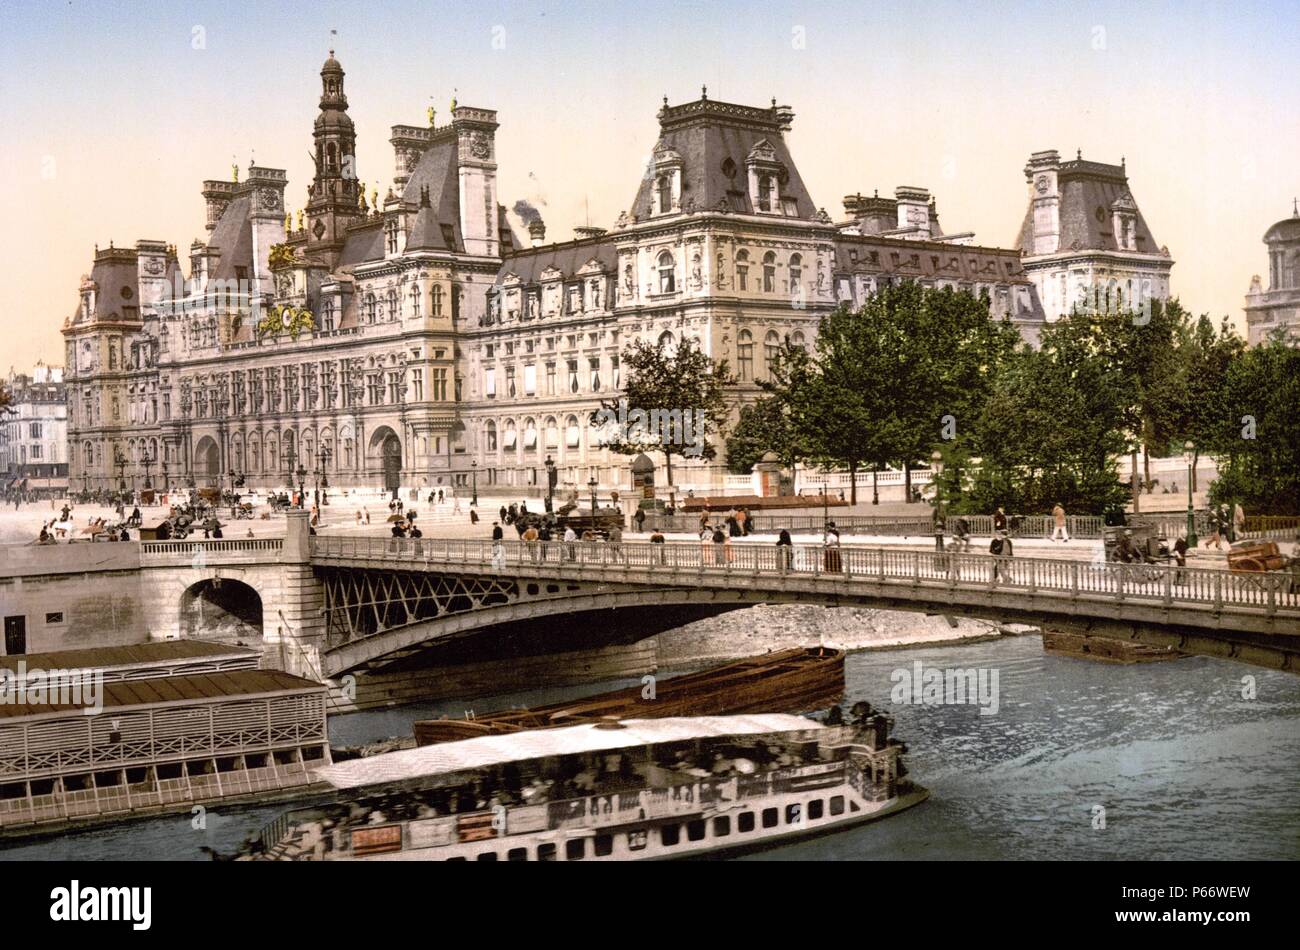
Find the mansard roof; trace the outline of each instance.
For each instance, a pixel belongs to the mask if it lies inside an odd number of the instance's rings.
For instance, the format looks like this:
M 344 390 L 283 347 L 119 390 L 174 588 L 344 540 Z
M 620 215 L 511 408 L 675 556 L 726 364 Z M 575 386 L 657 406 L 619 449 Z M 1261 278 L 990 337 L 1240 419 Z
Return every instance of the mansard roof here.
M 1126 194 L 1136 209 L 1135 240 L 1137 252 L 1158 255 L 1161 251 L 1132 195 L 1124 166 L 1080 160 L 1060 162 L 1058 172 L 1058 187 L 1060 195 L 1060 230 L 1059 253 L 1080 250 L 1117 251 L 1111 207 Z M 1022 224 L 1017 245 L 1026 256 L 1034 256 L 1034 218 L 1032 201 Z
M 759 108 L 702 99 L 671 108 L 666 104 L 660 112 L 661 135 L 654 151 L 670 147 L 682 156 L 681 206 L 698 211 L 722 210 L 737 213 L 753 214 L 746 163 L 756 146 L 765 141 L 783 170 L 779 188 L 782 197 L 796 199 L 798 219 L 815 220 L 817 212 L 783 138 L 793 114 L 785 107 Z M 652 217 L 654 179 L 653 157 L 639 186 L 632 210 L 638 221 Z
M 349 227 L 342 252 L 337 266 L 341 268 L 373 260 L 382 260 L 384 256 L 383 234 L 382 223 L 376 220 L 371 220 L 364 224 Z
M 507 276 L 514 275 L 524 285 L 538 283 L 543 273 L 552 267 L 566 279 L 575 278 L 593 258 L 604 271 L 613 273 L 617 268 L 617 248 L 611 236 L 603 235 L 599 237 L 523 249 L 505 256 L 498 272 L 497 282 L 501 284 Z
M 436 251 L 452 251 L 455 249 L 448 246 L 443 227 L 432 206 L 422 206 L 412 220 L 405 245 L 405 251 L 427 250 Z
M 835 236 L 835 270 L 837 274 L 856 273 L 889 275 L 907 279 L 1006 283 L 1011 284 L 1029 283 L 1017 250 L 940 242 L 893 239 L 868 235 L 848 235 L 840 233 Z
M 436 234 L 436 242 L 439 249 L 464 252 L 464 243 L 460 225 L 458 160 L 459 156 L 458 138 L 454 133 L 436 138 L 424 151 L 403 190 L 402 199 L 410 208 L 420 206 L 421 188 L 428 188 L 430 206 L 436 226 L 427 223 L 423 226 Z M 442 225 L 449 225 L 453 235 L 453 244 L 449 248 L 442 236 Z
M 85 319 L 80 311 L 80 300 L 72 324 L 77 324 L 101 321 L 139 320 L 139 288 L 137 254 L 132 248 L 97 249 L 89 279 L 96 285 L 95 312 Z
M 208 279 L 235 280 L 237 267 L 245 268 L 247 274 L 251 276 L 253 257 L 252 229 L 249 217 L 251 196 L 246 193 L 229 202 L 212 232 L 207 245 L 209 251 L 218 250 L 220 255 Z

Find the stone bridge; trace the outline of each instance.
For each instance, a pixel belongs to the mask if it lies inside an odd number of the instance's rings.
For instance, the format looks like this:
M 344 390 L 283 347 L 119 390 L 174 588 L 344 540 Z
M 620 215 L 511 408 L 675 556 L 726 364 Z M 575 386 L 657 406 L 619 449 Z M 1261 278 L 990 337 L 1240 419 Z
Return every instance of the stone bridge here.
M 711 544 L 583 544 L 468 541 L 353 538 L 313 538 L 310 557 L 324 588 L 323 668 L 332 675 L 386 661 L 483 627 L 529 617 L 561 617 L 618 607 L 690 604 L 721 611 L 763 603 L 795 602 L 872 607 L 1027 623 L 1049 629 L 1115 638 L 1300 671 L 1300 591 L 1292 589 L 1289 576 L 1230 574 L 1222 571 L 907 551 L 885 548 L 841 547 L 829 562 L 821 546 L 796 545 L 783 561 L 774 544 L 739 544 L 724 551 Z

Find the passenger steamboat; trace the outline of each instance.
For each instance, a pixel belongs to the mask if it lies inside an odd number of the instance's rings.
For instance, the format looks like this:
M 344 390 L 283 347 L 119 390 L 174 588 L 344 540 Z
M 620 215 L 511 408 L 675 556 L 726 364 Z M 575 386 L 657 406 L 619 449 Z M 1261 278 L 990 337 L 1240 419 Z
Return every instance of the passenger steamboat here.
M 893 719 L 864 708 L 851 724 L 829 725 L 786 714 L 616 720 L 451 741 L 339 763 L 315 770 L 315 776 L 337 789 L 333 799 L 282 815 L 237 857 L 256 860 L 372 860 L 549 861 L 659 859 L 711 855 L 758 848 L 838 830 L 900 811 L 925 800 L 929 792 L 907 780 L 901 756 L 907 749 L 889 734 Z

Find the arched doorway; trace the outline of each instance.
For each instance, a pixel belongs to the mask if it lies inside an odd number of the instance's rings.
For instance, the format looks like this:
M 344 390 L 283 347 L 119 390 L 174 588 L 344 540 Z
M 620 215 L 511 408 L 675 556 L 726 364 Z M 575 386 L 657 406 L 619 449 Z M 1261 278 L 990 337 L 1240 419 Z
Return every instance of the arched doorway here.
M 393 499 L 397 499 L 401 481 L 402 463 L 402 447 L 400 439 L 392 429 L 386 426 L 380 426 L 372 435 L 369 443 L 372 452 L 378 455 L 380 461 L 384 488 L 389 491 Z
M 263 632 L 263 608 L 260 596 L 256 590 L 242 581 L 218 577 L 197 582 L 186 589 L 181 598 L 180 611 L 180 630 L 182 638 L 251 644 L 260 643 Z
M 196 446 L 193 459 L 194 469 L 194 477 L 210 487 L 216 487 L 220 470 L 220 450 L 214 439 L 209 436 L 204 436 Z

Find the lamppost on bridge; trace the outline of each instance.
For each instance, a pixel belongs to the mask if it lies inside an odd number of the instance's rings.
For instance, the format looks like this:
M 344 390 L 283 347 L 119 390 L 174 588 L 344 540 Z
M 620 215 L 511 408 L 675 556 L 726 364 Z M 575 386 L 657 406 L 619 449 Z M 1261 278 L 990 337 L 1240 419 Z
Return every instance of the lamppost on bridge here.
M 547 482 L 547 491 L 545 501 L 545 511 L 549 514 L 553 512 L 553 496 L 554 490 L 557 480 L 557 470 L 554 460 L 548 455 L 545 460 L 545 466 Z
M 303 508 L 303 498 L 305 487 L 305 478 L 308 473 L 303 465 L 300 463 L 296 471 L 298 479 L 298 508 Z
M 936 449 L 932 453 L 931 458 L 932 478 L 935 494 L 934 530 L 936 551 L 942 551 L 944 544 L 944 520 L 942 498 L 941 476 L 943 468 L 943 457 L 940 451 Z
M 1184 454 L 1188 468 L 1188 495 L 1187 518 L 1187 547 L 1194 549 L 1198 540 L 1195 532 L 1193 488 L 1195 449 L 1194 441 L 1188 440 L 1184 444 Z
M 478 507 L 477 482 L 477 460 L 471 460 L 472 490 L 471 507 Z

